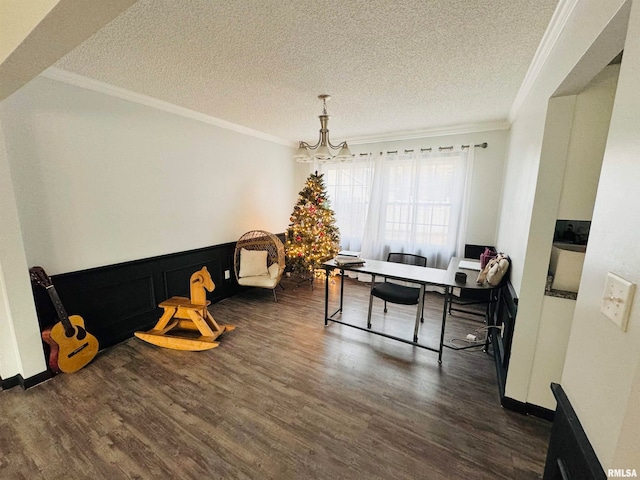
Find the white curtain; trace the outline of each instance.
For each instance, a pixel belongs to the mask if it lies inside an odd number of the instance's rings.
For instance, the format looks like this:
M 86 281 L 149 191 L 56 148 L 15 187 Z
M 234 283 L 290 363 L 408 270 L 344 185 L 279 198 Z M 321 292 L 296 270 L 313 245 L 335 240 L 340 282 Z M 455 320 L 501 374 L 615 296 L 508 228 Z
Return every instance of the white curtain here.
M 472 175 L 474 166 L 475 148 L 472 141 L 470 146 L 466 151 L 467 155 L 466 162 L 466 170 L 464 174 L 464 179 L 463 196 L 461 204 L 461 209 L 459 219 L 455 256 L 464 256 L 467 233 L 469 206 L 471 193 Z
M 373 158 L 371 154 L 357 156 L 344 162 L 320 165 L 320 172 L 324 174 L 324 180 L 330 202 L 330 206 L 335 212 L 336 222 L 340 231 L 340 246 L 341 250 L 355 251 L 360 252 L 362 248 L 362 240 L 371 194 L 371 188 L 373 169 Z
M 388 252 L 403 252 L 427 256 L 429 267 L 446 268 L 451 257 L 464 251 L 468 204 L 473 156 L 473 146 L 468 149 L 443 152 L 411 152 L 403 154 L 385 153 L 364 156 L 342 163 L 321 165 L 319 170 L 325 174 L 325 184 L 341 235 L 341 249 L 361 252 L 363 258 L 386 260 Z
M 463 213 L 468 164 L 468 151 L 453 152 L 394 154 L 381 154 L 375 165 L 371 199 L 369 206 L 361 251 L 364 258 L 385 260 L 389 252 L 401 252 L 419 254 L 427 257 L 429 267 L 446 268 L 450 259 L 458 250 L 466 222 Z

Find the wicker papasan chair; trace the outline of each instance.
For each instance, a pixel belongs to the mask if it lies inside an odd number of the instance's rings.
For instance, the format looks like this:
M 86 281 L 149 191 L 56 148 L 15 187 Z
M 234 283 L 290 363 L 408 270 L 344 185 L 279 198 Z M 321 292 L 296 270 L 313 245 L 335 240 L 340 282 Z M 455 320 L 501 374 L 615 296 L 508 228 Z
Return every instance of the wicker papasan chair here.
M 242 235 L 236 244 L 234 256 L 234 270 L 238 285 L 251 287 L 266 288 L 273 290 L 274 299 L 277 303 L 276 289 L 279 284 L 285 269 L 285 257 L 284 246 L 280 239 L 272 233 L 261 230 L 252 230 Z

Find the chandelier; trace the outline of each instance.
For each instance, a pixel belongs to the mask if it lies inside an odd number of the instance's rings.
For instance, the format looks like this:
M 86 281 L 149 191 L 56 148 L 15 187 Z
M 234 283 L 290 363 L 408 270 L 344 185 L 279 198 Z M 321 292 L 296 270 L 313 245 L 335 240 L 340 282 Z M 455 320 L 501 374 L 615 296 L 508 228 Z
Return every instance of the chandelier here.
M 344 161 L 348 159 L 352 156 L 345 140 L 337 145 L 333 145 L 329 139 L 328 121 L 330 117 L 327 113 L 327 108 L 326 103 L 331 97 L 326 94 L 322 94 L 317 97 L 323 102 L 323 113 L 317 117 L 320 119 L 321 127 L 318 141 L 315 145 L 311 145 L 303 141 L 299 141 L 299 146 L 293 158 L 298 162 L 307 163 L 317 160 L 321 163 L 326 163 L 332 160 Z M 333 154 L 332 150 L 338 152 Z

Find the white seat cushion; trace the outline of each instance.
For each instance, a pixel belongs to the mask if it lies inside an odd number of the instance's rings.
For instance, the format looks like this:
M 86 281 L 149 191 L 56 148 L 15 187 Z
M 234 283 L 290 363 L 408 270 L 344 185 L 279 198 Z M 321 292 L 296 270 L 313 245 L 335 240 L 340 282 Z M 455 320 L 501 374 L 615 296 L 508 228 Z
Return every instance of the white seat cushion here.
M 265 288 L 269 288 L 274 289 L 277 285 L 277 278 L 273 278 L 268 274 L 267 275 L 244 277 L 238 278 L 238 284 L 244 286 L 248 286 Z

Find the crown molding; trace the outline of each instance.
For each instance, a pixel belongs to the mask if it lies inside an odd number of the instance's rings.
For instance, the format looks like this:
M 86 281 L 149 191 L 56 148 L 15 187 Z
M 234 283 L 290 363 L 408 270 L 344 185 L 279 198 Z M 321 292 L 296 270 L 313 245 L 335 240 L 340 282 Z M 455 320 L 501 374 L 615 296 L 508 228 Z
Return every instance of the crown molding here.
M 246 135 L 288 147 L 296 147 L 296 143 L 246 127 L 182 107 L 125 89 L 54 67 L 50 67 L 39 75 L 41 76 L 85 89 L 104 94 L 173 114 Z
M 540 43 L 523 81 L 515 98 L 507 118 L 512 124 L 525 101 L 542 70 L 552 50 L 565 27 L 568 20 L 579 0 L 560 0 Z
M 489 122 L 480 122 L 464 124 L 453 126 L 441 127 L 384 134 L 355 137 L 351 138 L 348 142 L 349 145 L 358 145 L 363 144 L 385 142 L 416 139 L 443 136 L 474 133 L 501 130 L 510 130 L 510 123 L 506 121 L 491 121 Z
M 296 147 L 297 143 L 258 131 L 230 122 L 198 112 L 103 82 L 57 68 L 51 67 L 40 74 L 40 76 L 135 103 L 208 124 L 253 137 L 288 147 Z M 351 138 L 348 143 L 353 145 L 424 138 L 510 129 L 510 122 L 502 121 L 480 122 L 450 126 L 356 137 Z

